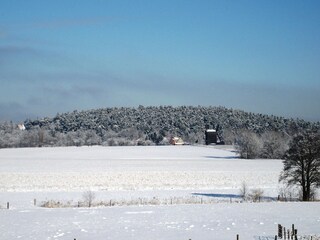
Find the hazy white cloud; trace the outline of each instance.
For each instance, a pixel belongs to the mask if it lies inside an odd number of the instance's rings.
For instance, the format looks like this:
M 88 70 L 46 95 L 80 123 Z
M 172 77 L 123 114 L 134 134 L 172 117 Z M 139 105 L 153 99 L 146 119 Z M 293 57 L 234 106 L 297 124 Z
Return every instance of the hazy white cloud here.
M 92 17 L 62 18 L 54 18 L 50 20 L 27 22 L 16 24 L 17 23 L 8 24 L 6 27 L 13 29 L 59 29 L 64 28 L 79 27 L 83 27 L 97 25 L 108 24 L 112 22 L 124 20 L 129 18 L 113 16 L 92 16 Z
M 101 74 L 94 76 L 86 74 L 75 74 L 74 76 L 70 73 L 65 76 L 58 81 L 53 81 L 56 77 L 54 73 L 44 84 L 36 84 L 37 82 L 31 82 L 29 87 L 34 89 L 28 93 L 26 103 L 28 112 L 26 115 L 26 108 L 21 105 L 2 105 L 1 109 L 2 113 L 1 118 L 12 116 L 16 119 L 19 117 L 36 115 L 39 116 L 51 116 L 57 112 L 61 112 L 105 107 L 120 106 L 157 105 L 202 105 L 207 106 L 211 105 L 216 106 L 220 105 L 254 112 L 272 114 L 282 116 L 303 118 L 309 120 L 320 120 L 319 111 L 314 110 L 319 108 L 318 104 L 320 101 L 319 89 L 285 87 L 265 86 L 250 84 L 233 83 L 225 81 L 198 81 L 182 83 L 174 78 L 151 77 L 132 79 L 134 78 L 127 79 L 123 77 L 113 77 L 108 74 Z M 69 77 L 74 79 L 68 81 Z M 300 109 L 298 113 L 296 109 Z
M 21 46 L 12 45 L 8 45 L 6 46 L 0 46 L 0 60 L 7 59 L 11 57 L 23 55 L 33 56 L 37 56 L 41 53 L 37 50 L 31 47 Z
M 320 100 L 320 89 L 310 88 L 298 88 L 287 86 L 277 86 L 265 84 L 243 83 L 210 78 L 204 79 L 195 79 L 191 76 L 186 78 L 146 73 L 127 74 L 89 69 L 74 68 L 72 62 L 64 61 L 63 55 L 61 58 L 45 51 L 41 51 L 34 48 L 14 46 L 2 46 L 0 50 L 0 62 L 12 56 L 12 69 L 7 66 L 1 67 L 0 78 L 4 89 L 10 85 L 12 90 L 14 85 L 26 85 L 25 90 L 18 98 L 24 99 L 28 106 L 26 115 L 26 109 L 23 105 L 17 106 L 10 105 L 2 106 L 2 120 L 11 116 L 15 119 L 26 116 L 45 116 L 54 114 L 58 112 L 104 107 L 117 106 L 160 105 L 215 105 L 219 105 L 251 111 L 293 117 L 298 117 L 315 121 L 320 119 L 318 104 Z M 26 68 L 14 63 L 22 56 L 26 59 L 33 56 L 40 63 L 46 57 L 47 65 L 54 66 L 55 71 L 48 71 L 41 68 L 37 71 L 30 71 Z M 14 93 L 8 101 L 15 102 Z
M 100 88 L 93 83 L 93 85 L 86 85 L 88 86 L 80 85 L 71 85 L 70 87 L 62 86 L 55 86 L 43 87 L 42 89 L 43 93 L 47 96 L 51 96 L 54 100 L 57 98 L 72 99 L 76 100 L 76 99 L 85 97 L 85 96 L 93 98 L 97 98 L 100 94 L 102 94 L 103 90 L 104 89 Z

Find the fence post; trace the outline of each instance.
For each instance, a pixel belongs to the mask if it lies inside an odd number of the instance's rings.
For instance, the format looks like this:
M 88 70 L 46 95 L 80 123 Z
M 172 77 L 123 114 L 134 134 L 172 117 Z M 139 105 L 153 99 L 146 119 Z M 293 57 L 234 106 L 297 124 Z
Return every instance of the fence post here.
M 36 206 L 37 202 L 36 198 L 35 200 L 34 198 L 34 206 Z
M 284 226 L 283 231 L 284 240 L 286 240 L 286 228 Z
M 236 237 L 237 240 L 239 240 L 239 234 L 237 234 Z
M 7 204 L 7 208 L 8 210 L 10 206 L 8 205 L 10 205 L 8 201 Z
M 276 235 L 280 238 L 282 238 L 282 225 L 280 224 L 278 224 L 278 235 Z
M 294 224 L 292 224 L 291 237 L 291 239 L 294 239 L 294 235 L 295 231 Z
M 287 232 L 287 236 L 288 240 L 290 240 L 290 230 L 288 228 Z

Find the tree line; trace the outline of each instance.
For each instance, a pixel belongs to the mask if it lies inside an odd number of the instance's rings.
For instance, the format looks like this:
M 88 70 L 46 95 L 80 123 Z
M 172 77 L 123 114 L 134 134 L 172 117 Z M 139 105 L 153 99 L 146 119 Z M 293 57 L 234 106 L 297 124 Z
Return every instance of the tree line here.
M 5 122 L 0 123 L 0 148 L 15 147 L 60 146 L 107 145 L 161 145 L 168 144 L 171 137 L 176 136 L 180 137 L 186 142 L 192 144 L 204 144 L 204 130 L 208 128 L 216 128 L 219 139 L 227 144 L 235 144 L 240 145 L 245 142 L 248 137 L 256 139 L 256 146 L 264 148 L 264 157 L 268 157 L 269 149 L 275 140 L 285 142 L 296 133 L 304 129 L 315 128 L 320 129 L 320 123 L 307 122 L 301 119 L 292 119 L 270 115 L 259 114 L 221 107 L 186 106 L 176 107 L 169 106 L 149 107 L 140 106 L 136 108 L 107 108 L 82 111 L 76 111 L 59 114 L 52 118 L 34 119 L 28 119 L 24 121 L 26 131 L 20 131 L 15 123 Z M 244 155 L 248 158 L 252 158 L 250 148 Z M 263 146 L 263 142 L 271 143 Z

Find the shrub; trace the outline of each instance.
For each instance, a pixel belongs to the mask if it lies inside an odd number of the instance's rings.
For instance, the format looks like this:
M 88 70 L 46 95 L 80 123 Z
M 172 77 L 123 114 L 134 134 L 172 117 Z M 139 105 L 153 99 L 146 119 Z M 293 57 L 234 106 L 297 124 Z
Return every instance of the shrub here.
M 84 192 L 82 196 L 84 200 L 84 202 L 88 204 L 88 207 L 91 207 L 93 202 L 95 198 L 96 197 L 94 192 L 90 190 L 85 192 Z
M 236 148 L 238 149 L 241 158 L 249 159 L 253 159 L 259 157 L 262 148 L 262 144 L 260 139 L 259 138 L 256 133 L 245 131 L 239 134 L 236 140 Z
M 263 196 L 264 192 L 263 190 L 259 188 L 260 189 L 253 189 L 250 193 L 249 195 L 253 202 L 255 202 L 260 201 Z
M 240 190 L 240 195 L 243 200 L 243 201 L 247 201 L 249 196 L 249 189 L 246 183 L 247 182 L 242 182 L 242 184 Z
M 279 159 L 283 158 L 284 155 L 288 148 L 289 138 L 289 137 L 282 134 L 278 132 L 266 132 L 261 137 L 263 145 L 261 153 L 261 157 L 263 158 L 272 159 Z

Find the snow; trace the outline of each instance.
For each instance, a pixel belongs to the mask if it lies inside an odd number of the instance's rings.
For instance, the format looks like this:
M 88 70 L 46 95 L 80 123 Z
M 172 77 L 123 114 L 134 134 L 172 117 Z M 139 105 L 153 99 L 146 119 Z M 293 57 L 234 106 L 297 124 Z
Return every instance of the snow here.
M 1 239 L 49 239 L 153 239 L 164 239 L 168 240 L 179 239 L 215 239 L 219 240 L 230 239 L 235 239 L 236 234 L 240 234 L 240 239 L 252 239 L 256 235 L 275 235 L 278 223 L 290 227 L 293 222 L 298 229 L 300 234 L 319 234 L 320 224 L 320 211 L 318 203 L 242 203 L 233 204 L 221 203 L 210 205 L 184 205 L 162 206 L 141 206 L 100 208 L 80 209 L 76 208 L 70 209 L 51 209 L 31 208 L 27 211 L 16 209 L 0 212 L 1 216 L 0 224 L 1 234 Z
M 279 160 L 250 160 L 238 159 L 236 152 L 206 147 L 180 146 L 168 146 L 164 147 L 86 147 L 22 149 L 1 149 L 0 164 L 0 191 L 69 191 L 89 189 L 102 190 L 150 190 L 155 189 L 159 190 L 204 189 L 238 189 L 243 181 L 253 188 L 262 187 L 267 189 L 276 190 L 278 186 L 278 178 L 283 163 Z
M 244 180 L 250 188 L 262 188 L 267 196 L 276 198 L 279 188 L 278 178 L 282 167 L 282 160 L 246 160 L 237 158 L 237 154 L 232 147 L 172 146 L 152 147 L 81 147 L 0 149 L 0 209 L 0 239 L 100 239 L 142 239 L 202 239 L 235 239 L 236 234 L 240 234 L 240 239 L 254 239 L 254 236 L 275 236 L 278 222 L 288 228 L 294 223 L 300 234 L 320 234 L 320 203 L 275 202 L 249 203 L 239 203 L 239 188 Z M 133 202 L 138 199 L 157 199 L 161 205 L 139 205 L 140 201 L 132 206 L 114 206 L 86 208 L 71 207 L 50 209 L 40 207 L 41 202 L 51 200 L 76 203 L 83 200 L 82 193 L 90 189 L 96 192 L 96 201 L 116 201 Z M 164 203 L 167 199 L 202 200 L 194 204 Z M 10 210 L 5 209 L 7 202 L 10 202 Z M 33 206 L 36 198 L 37 205 Z
M 206 132 L 216 132 L 216 130 L 212 129 L 207 129 Z

